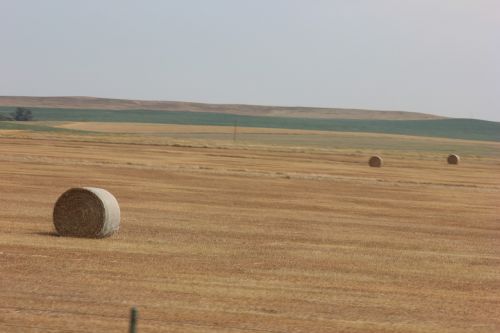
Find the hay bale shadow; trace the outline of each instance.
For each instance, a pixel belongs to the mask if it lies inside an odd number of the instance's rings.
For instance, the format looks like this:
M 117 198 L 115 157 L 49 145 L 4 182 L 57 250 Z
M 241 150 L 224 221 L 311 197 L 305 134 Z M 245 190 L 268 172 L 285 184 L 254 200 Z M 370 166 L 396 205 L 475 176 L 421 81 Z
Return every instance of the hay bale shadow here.
M 32 234 L 43 236 L 49 236 L 56 237 L 60 237 L 60 236 L 56 231 L 52 231 L 48 232 L 49 231 L 45 231 L 41 232 L 35 232 Z

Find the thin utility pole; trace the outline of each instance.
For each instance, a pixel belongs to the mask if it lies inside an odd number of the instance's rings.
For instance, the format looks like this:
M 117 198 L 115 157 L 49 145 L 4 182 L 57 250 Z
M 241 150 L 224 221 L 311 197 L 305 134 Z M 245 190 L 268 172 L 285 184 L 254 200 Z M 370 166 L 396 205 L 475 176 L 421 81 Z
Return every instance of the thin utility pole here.
M 233 138 L 233 142 L 237 141 L 236 140 L 237 132 L 238 122 L 236 119 L 234 123 Z

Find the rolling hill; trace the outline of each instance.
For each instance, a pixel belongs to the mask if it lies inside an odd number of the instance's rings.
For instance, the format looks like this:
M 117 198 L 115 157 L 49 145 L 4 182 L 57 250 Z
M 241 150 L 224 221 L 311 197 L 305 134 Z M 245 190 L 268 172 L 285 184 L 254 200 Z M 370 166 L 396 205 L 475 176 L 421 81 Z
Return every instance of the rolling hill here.
M 462 119 L 446 118 L 420 113 L 388 111 L 377 111 L 350 109 L 340 109 L 243 105 L 189 103 L 183 102 L 123 100 L 86 97 L 0 97 L 0 119 L 10 113 L 18 106 L 29 107 L 33 112 L 35 120 L 42 121 L 145 123 L 190 125 L 255 127 L 348 132 L 360 132 L 394 134 L 488 141 L 500 141 L 500 123 L 473 119 Z M 16 125 L 2 122 L 0 128 L 11 128 Z M 40 125 L 21 126 L 27 130 L 30 126 L 35 130 L 40 130 Z
M 473 119 L 444 119 L 422 120 L 340 119 L 324 119 L 237 115 L 220 113 L 169 111 L 163 112 L 148 110 L 115 110 L 81 109 L 32 108 L 35 119 L 39 121 L 74 122 L 103 122 L 136 123 L 170 124 L 189 125 L 228 126 L 272 128 L 349 132 L 359 132 L 393 134 L 436 137 L 473 140 L 492 141 L 500 142 L 500 123 Z M 0 115 L 11 113 L 14 107 L 0 107 Z M 0 122 L 0 128 L 12 127 L 13 123 L 7 122 Z M 23 126 L 23 122 L 16 122 L 16 124 Z
M 367 110 L 357 109 L 302 107 L 289 107 L 231 104 L 214 104 L 168 101 L 153 101 L 83 97 L 35 97 L 13 96 L 0 96 L 0 106 L 9 107 L 15 106 L 70 109 L 93 109 L 116 110 L 135 110 L 139 109 L 156 111 L 193 112 L 200 112 L 254 116 L 266 116 L 323 119 L 355 119 L 404 120 L 442 119 L 443 117 L 428 114 L 412 112 Z

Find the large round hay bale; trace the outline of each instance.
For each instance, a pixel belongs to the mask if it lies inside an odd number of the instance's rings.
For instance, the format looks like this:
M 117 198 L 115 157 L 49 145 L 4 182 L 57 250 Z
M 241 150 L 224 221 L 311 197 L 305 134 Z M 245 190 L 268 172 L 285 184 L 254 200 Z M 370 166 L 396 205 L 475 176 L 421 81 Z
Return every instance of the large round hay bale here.
M 53 213 L 53 220 L 55 228 L 59 235 L 64 236 L 95 238 L 101 238 L 110 236 L 119 229 L 120 221 L 120 209 L 117 201 L 113 195 L 104 189 L 88 187 L 82 188 L 71 188 L 60 196 L 55 205 Z
M 382 167 L 383 163 L 383 161 L 381 157 L 379 156 L 372 156 L 369 160 L 369 166 L 372 167 Z
M 455 165 L 459 164 L 460 158 L 458 155 L 454 154 L 450 154 L 447 158 L 447 160 L 448 164 Z

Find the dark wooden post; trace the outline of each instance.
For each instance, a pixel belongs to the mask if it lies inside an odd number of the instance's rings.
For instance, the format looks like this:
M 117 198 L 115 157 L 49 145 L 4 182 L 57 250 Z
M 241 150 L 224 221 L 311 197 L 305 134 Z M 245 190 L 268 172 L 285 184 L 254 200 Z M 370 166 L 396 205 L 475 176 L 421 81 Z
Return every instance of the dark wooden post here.
M 137 333 L 137 324 L 138 312 L 136 308 L 134 307 L 131 308 L 130 317 L 130 324 L 129 333 Z

